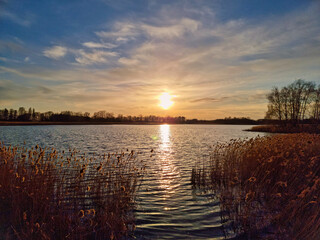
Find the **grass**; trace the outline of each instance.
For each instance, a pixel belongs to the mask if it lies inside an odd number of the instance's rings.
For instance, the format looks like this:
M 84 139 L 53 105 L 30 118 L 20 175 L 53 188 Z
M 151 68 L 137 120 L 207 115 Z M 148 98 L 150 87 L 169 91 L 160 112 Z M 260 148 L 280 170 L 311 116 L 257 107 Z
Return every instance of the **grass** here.
M 59 152 L 54 149 L 43 149 L 39 146 L 29 149 L 22 147 L 6 147 L 0 141 L 0 235 L 0 239 L 121 239 L 131 233 L 134 229 L 134 216 L 132 212 L 134 205 L 136 191 L 143 167 L 141 163 L 137 163 L 136 156 L 134 152 L 96 156 L 87 156 L 71 149 L 67 152 Z
M 320 133 L 320 126 L 317 124 L 299 124 L 294 126 L 292 125 L 262 125 L 254 126 L 250 129 L 246 130 L 247 131 L 260 132 L 279 133 Z
M 248 141 L 234 140 L 227 144 L 221 144 L 214 147 L 208 164 L 193 169 L 192 176 L 192 183 L 198 187 L 214 190 L 220 198 L 222 218 L 226 228 L 226 235 L 230 236 L 235 233 L 239 238 L 250 239 L 262 238 L 267 239 L 318 239 L 320 234 L 320 135 L 310 134 L 299 134 L 276 135 L 269 137 L 259 137 Z

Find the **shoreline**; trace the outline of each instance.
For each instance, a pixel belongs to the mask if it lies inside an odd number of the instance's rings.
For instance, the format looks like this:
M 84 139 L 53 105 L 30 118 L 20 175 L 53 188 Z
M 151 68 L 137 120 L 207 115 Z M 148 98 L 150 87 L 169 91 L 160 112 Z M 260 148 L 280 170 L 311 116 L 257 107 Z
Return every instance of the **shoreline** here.
M 274 133 L 285 133 L 289 134 L 298 133 L 310 133 L 319 134 L 320 132 L 320 128 L 319 124 L 299 124 L 295 126 L 289 125 L 260 125 L 254 126 L 249 129 L 245 129 L 244 131 L 253 132 Z
M 49 125 L 157 125 L 166 124 L 164 123 L 132 123 L 108 122 L 10 122 L 0 121 L 0 126 L 39 126 L 44 125 L 42 126 Z M 174 123 L 169 123 L 172 124 L 176 124 Z
M 17 122 L 4 121 L 0 121 L 0 126 L 31 126 L 60 125 L 191 125 L 240 125 L 244 125 L 251 126 L 254 124 L 228 124 L 208 123 L 153 123 L 125 122 L 28 122 L 20 121 L 22 122 L 15 121 Z

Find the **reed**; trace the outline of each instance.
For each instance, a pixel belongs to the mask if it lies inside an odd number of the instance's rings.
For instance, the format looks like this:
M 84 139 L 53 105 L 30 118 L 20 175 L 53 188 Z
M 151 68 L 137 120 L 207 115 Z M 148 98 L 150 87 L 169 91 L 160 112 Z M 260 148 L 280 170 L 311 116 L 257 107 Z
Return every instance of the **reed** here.
M 220 200 L 222 216 L 227 235 L 235 234 L 246 239 L 264 238 L 269 239 L 318 239 L 320 232 L 320 135 L 310 134 L 299 134 L 276 135 L 267 137 L 260 137 L 248 140 L 233 140 L 229 143 L 216 145 L 211 154 L 210 160 L 206 165 L 192 169 L 192 181 L 194 186 L 215 191 Z
M 299 124 L 295 125 L 289 124 L 286 124 L 282 125 L 262 125 L 254 126 L 250 129 L 246 130 L 247 131 L 260 132 L 279 133 L 314 133 L 318 134 L 320 133 L 320 129 L 319 124 Z
M 137 161 L 135 152 L 86 156 L 74 150 L 58 152 L 54 149 L 43 149 L 39 146 L 29 149 L 22 147 L 8 147 L 0 142 L 0 231 L 1 239 L 121 239 L 134 231 L 134 218 L 133 211 L 137 186 L 144 170 L 142 163 Z

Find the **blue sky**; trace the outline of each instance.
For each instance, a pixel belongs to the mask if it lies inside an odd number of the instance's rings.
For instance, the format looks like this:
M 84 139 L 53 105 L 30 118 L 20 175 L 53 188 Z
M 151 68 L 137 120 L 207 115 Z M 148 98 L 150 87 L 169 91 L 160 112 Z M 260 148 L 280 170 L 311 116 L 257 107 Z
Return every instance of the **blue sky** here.
M 0 3 L 0 108 L 34 107 L 40 111 L 59 111 L 66 110 L 95 112 L 101 110 L 128 115 L 183 115 L 190 118 L 212 119 L 229 116 L 262 118 L 267 108 L 266 93 L 274 86 L 284 86 L 299 78 L 320 83 L 320 2 L 303 0 L 271 1 L 256 0 L 168 1 L 113 1 L 109 0 L 75 1 L 2 1 Z M 161 109 L 158 105 L 158 98 L 164 92 L 169 92 L 173 97 L 174 105 L 168 110 Z

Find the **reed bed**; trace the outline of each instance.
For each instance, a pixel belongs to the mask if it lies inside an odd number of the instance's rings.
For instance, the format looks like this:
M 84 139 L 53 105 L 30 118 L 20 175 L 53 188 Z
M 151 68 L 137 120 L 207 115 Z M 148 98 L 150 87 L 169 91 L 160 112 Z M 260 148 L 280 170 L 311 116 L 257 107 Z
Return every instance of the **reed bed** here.
M 286 135 L 276 135 L 268 137 L 260 137 L 246 141 L 242 140 L 233 140 L 229 143 L 216 145 L 213 149 L 209 163 L 193 169 L 192 174 L 192 183 L 198 187 L 215 191 L 220 200 L 223 221 L 225 226 L 227 236 L 234 234 L 239 238 L 250 239 L 319 239 L 320 233 L 320 135 L 310 134 L 288 134 Z
M 314 133 L 319 134 L 320 132 L 320 128 L 319 124 L 301 124 L 293 125 L 289 124 L 287 124 L 282 125 L 262 125 L 254 126 L 250 129 L 246 130 L 247 131 L 260 132 L 279 133 Z
M 0 239 L 123 239 L 134 230 L 134 218 L 133 211 L 135 200 L 135 195 L 144 167 L 141 162 L 136 161 L 136 153 L 132 152 L 115 154 L 93 155 L 88 156 L 73 150 L 59 152 L 54 149 L 44 149 L 38 146 L 32 148 L 4 146 L 0 141 Z

